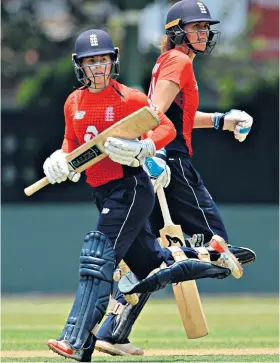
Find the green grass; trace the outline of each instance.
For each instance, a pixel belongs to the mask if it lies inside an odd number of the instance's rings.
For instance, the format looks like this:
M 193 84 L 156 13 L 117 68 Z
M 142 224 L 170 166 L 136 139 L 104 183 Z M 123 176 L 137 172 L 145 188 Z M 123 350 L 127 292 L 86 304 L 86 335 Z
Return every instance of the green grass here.
M 136 358 L 126 357 L 96 357 L 91 361 L 98 362 L 115 362 L 113 363 L 122 362 L 186 362 L 225 362 L 255 362 L 279 362 L 279 359 L 277 355 L 254 355 L 238 356 L 232 355 L 226 356 L 223 355 L 219 356 L 196 356 L 198 357 L 190 356 L 169 356 L 161 357 L 163 356 L 145 357 Z M 12 358 L 14 359 L 6 358 L 2 358 L 0 362 L 62 362 L 66 363 L 71 361 L 66 359 L 61 357 L 61 358 L 27 358 Z M 72 360 L 73 363 L 77 361 Z
M 93 361 L 132 362 L 252 362 L 279 362 L 278 354 L 271 354 L 270 348 L 278 349 L 278 298 L 252 297 L 218 297 L 202 299 L 210 330 L 210 334 L 206 337 L 196 340 L 187 340 L 184 330 L 182 326 L 174 300 L 163 300 L 151 299 L 138 320 L 131 335 L 131 341 L 145 349 L 167 349 L 171 350 L 182 349 L 186 351 L 194 349 L 202 351 L 204 355 L 197 355 L 171 356 L 170 350 L 165 356 L 124 357 L 96 356 Z M 3 356 L 1 362 L 68 362 L 64 359 L 54 355 L 48 359 L 46 341 L 50 338 L 55 338 L 59 335 L 71 306 L 72 298 L 43 297 L 37 298 L 31 296 L 26 298 L 2 298 L 2 351 L 12 351 L 15 357 L 11 358 Z M 20 357 L 20 351 L 45 351 L 46 355 L 34 358 L 26 358 Z M 221 355 L 211 355 L 206 351 L 210 349 L 221 349 Z M 253 355 L 254 351 L 238 356 L 243 349 L 252 349 L 261 354 Z M 237 349 L 230 355 L 222 354 L 225 349 Z

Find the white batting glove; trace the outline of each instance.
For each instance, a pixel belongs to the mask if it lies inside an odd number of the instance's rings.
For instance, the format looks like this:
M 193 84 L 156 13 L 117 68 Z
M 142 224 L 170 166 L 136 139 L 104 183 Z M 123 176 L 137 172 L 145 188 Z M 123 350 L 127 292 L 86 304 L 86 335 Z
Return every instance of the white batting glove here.
M 66 154 L 60 149 L 51 154 L 51 156 L 46 159 L 43 165 L 43 169 L 45 174 L 47 178 L 51 184 L 60 183 L 66 180 L 68 176 L 73 182 L 77 182 L 80 178 L 80 173 L 70 172 L 68 166 L 68 164 L 66 158 Z
M 218 129 L 222 128 L 223 130 L 227 130 L 233 132 L 235 137 L 238 141 L 243 142 L 246 138 L 250 131 L 253 123 L 253 118 L 248 114 L 244 111 L 234 109 L 224 114 L 220 113 L 215 113 L 213 119 L 213 124 L 214 128 Z
M 136 140 L 128 140 L 120 138 L 108 137 L 104 145 L 105 151 L 112 160 L 121 164 L 126 165 L 132 167 L 138 167 L 144 164 L 146 158 L 155 154 L 156 150 L 154 142 L 148 138 L 142 141 Z
M 234 133 L 235 138 L 240 142 L 246 141 L 245 140 L 249 133 L 251 129 L 253 122 L 253 118 L 247 114 L 246 115 L 250 117 L 245 121 L 238 122 L 235 128 Z
M 76 183 L 77 182 L 78 182 L 81 176 L 81 173 L 78 173 L 74 171 L 70 171 L 68 177 L 69 180 Z
M 155 193 L 156 193 L 159 186 L 161 186 L 165 188 L 169 185 L 171 178 L 171 172 L 169 167 L 163 159 L 156 157 L 150 157 L 148 158 L 147 158 L 144 165 L 143 164 L 143 168 L 149 176 L 154 187 L 154 189 Z

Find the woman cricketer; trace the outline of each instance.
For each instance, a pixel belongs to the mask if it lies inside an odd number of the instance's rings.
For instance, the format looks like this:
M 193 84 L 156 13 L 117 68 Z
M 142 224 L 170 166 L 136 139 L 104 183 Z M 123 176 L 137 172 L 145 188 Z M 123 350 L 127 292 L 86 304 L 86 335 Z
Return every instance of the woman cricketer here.
M 212 251 L 212 236 L 217 235 L 228 243 L 228 236 L 222 219 L 215 203 L 206 188 L 199 174 L 192 164 L 191 159 L 193 153 L 192 146 L 192 132 L 194 128 L 212 128 L 232 132 L 235 138 L 241 143 L 245 140 L 251 128 L 253 121 L 252 117 L 242 110 L 232 110 L 224 114 L 220 113 L 204 113 L 198 111 L 199 99 L 199 91 L 193 68 L 193 63 L 197 55 L 209 55 L 219 40 L 220 32 L 211 28 L 220 21 L 212 19 L 209 10 L 203 2 L 194 0 L 183 0 L 175 3 L 169 10 L 166 21 L 166 35 L 163 39 L 161 46 L 162 53 L 153 68 L 149 94 L 150 101 L 166 114 L 173 123 L 177 132 L 176 137 L 165 147 L 165 151 L 160 151 L 145 164 L 145 169 L 154 181 L 155 189 L 160 185 L 166 187 L 165 192 L 171 216 L 174 223 L 180 225 L 185 233 L 190 236 L 196 235 L 196 240 L 192 239 L 193 246 L 206 247 L 211 256 L 211 260 L 221 260 L 223 256 Z M 143 294 L 140 298 L 140 304 L 132 308 L 130 316 L 126 316 L 125 332 L 115 334 L 122 320 L 122 315 L 110 314 L 98 332 L 97 349 L 108 354 L 119 355 L 136 355 L 143 354 L 143 350 L 132 345 L 128 340 L 128 336 L 136 319 L 148 299 L 148 295 Z M 150 218 L 151 226 L 155 235 L 159 236 L 159 231 L 163 226 L 163 219 L 157 199 Z M 246 248 L 233 247 L 232 250 L 244 264 L 255 260 L 254 252 Z M 120 300 L 120 295 L 116 294 L 116 299 Z
M 166 273 L 163 286 L 176 280 L 181 281 L 208 277 L 223 278 L 241 269 L 239 262 L 233 260 L 230 268 L 217 266 L 211 263 L 194 260 L 188 260 L 175 264 L 170 250 L 161 248 L 156 238 L 151 231 L 148 218 L 153 209 L 155 196 L 153 186 L 148 175 L 142 168 L 146 158 L 155 156 L 156 149 L 161 149 L 174 139 L 176 133 L 173 123 L 159 110 L 160 125 L 154 129 L 152 134 L 144 140 L 128 140 L 110 137 L 105 144 L 105 150 L 109 157 L 86 169 L 87 182 L 91 187 L 95 203 L 100 214 L 98 220 L 96 230 L 86 234 L 80 257 L 80 280 L 73 306 L 59 338 L 48 340 L 48 347 L 62 356 L 80 361 L 90 361 L 96 342 L 95 330 L 106 312 L 113 284 L 113 273 L 122 258 L 139 280 L 145 280 L 147 276 L 164 262 L 166 266 Z M 54 152 L 45 162 L 43 166 L 44 172 L 51 184 L 59 183 L 69 178 L 75 182 L 79 180 L 80 174 L 69 172 L 65 155 L 121 119 L 149 104 L 147 96 L 123 85 L 112 78 L 119 74 L 119 56 L 110 36 L 102 30 L 92 29 L 82 33 L 76 40 L 73 64 L 77 79 L 82 83 L 82 87 L 74 91 L 67 99 L 64 107 L 65 117 L 65 132 L 62 148 Z M 189 249 L 194 258 L 198 258 L 196 252 Z M 67 262 L 61 257 L 62 264 Z M 157 279 L 157 271 L 153 276 Z

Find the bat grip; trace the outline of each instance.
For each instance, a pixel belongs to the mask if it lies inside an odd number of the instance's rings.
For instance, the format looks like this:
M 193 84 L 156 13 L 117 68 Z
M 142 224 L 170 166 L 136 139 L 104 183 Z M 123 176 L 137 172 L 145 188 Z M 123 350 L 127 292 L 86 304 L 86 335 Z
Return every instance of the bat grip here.
M 30 196 L 47 185 L 49 184 L 49 182 L 47 178 L 45 177 L 24 189 L 24 193 L 28 196 Z
M 165 193 L 162 186 L 159 186 L 157 190 L 157 194 L 163 217 L 164 223 L 165 226 L 172 225 L 173 225 L 168 206 L 166 199 Z

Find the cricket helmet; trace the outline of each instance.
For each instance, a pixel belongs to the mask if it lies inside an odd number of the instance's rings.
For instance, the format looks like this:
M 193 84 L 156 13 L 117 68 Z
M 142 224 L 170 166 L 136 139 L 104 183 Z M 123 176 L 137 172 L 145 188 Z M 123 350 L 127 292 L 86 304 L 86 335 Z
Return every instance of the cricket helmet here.
M 208 8 L 202 1 L 192 0 L 182 0 L 175 3 L 169 10 L 167 15 L 165 29 L 168 37 L 174 45 L 178 45 L 186 43 L 191 50 L 196 54 L 202 54 L 206 55 L 210 54 L 215 46 L 219 41 L 220 35 L 220 31 L 210 29 L 209 32 L 208 39 L 206 47 L 204 51 L 199 51 L 194 48 L 194 44 L 200 43 L 198 42 L 194 43 L 190 43 L 188 39 L 188 33 L 183 28 L 184 25 L 199 22 L 208 22 L 210 26 L 220 23 L 220 21 L 212 19 L 211 15 Z M 196 32 L 199 33 L 199 30 Z
M 114 46 L 112 38 L 108 33 L 102 30 L 98 29 L 90 29 L 80 34 L 76 40 L 75 45 L 75 52 L 72 56 L 73 64 L 77 80 L 87 87 L 93 87 L 92 82 L 86 74 L 84 67 L 82 67 L 82 62 L 83 58 L 96 56 L 101 55 L 110 55 L 111 59 L 111 62 L 106 64 L 106 69 L 108 65 L 112 67 L 109 76 L 109 77 L 116 78 L 118 77 L 120 70 L 119 50 Z M 91 68 L 87 66 L 89 69 Z M 95 76 L 89 77 L 91 78 Z

